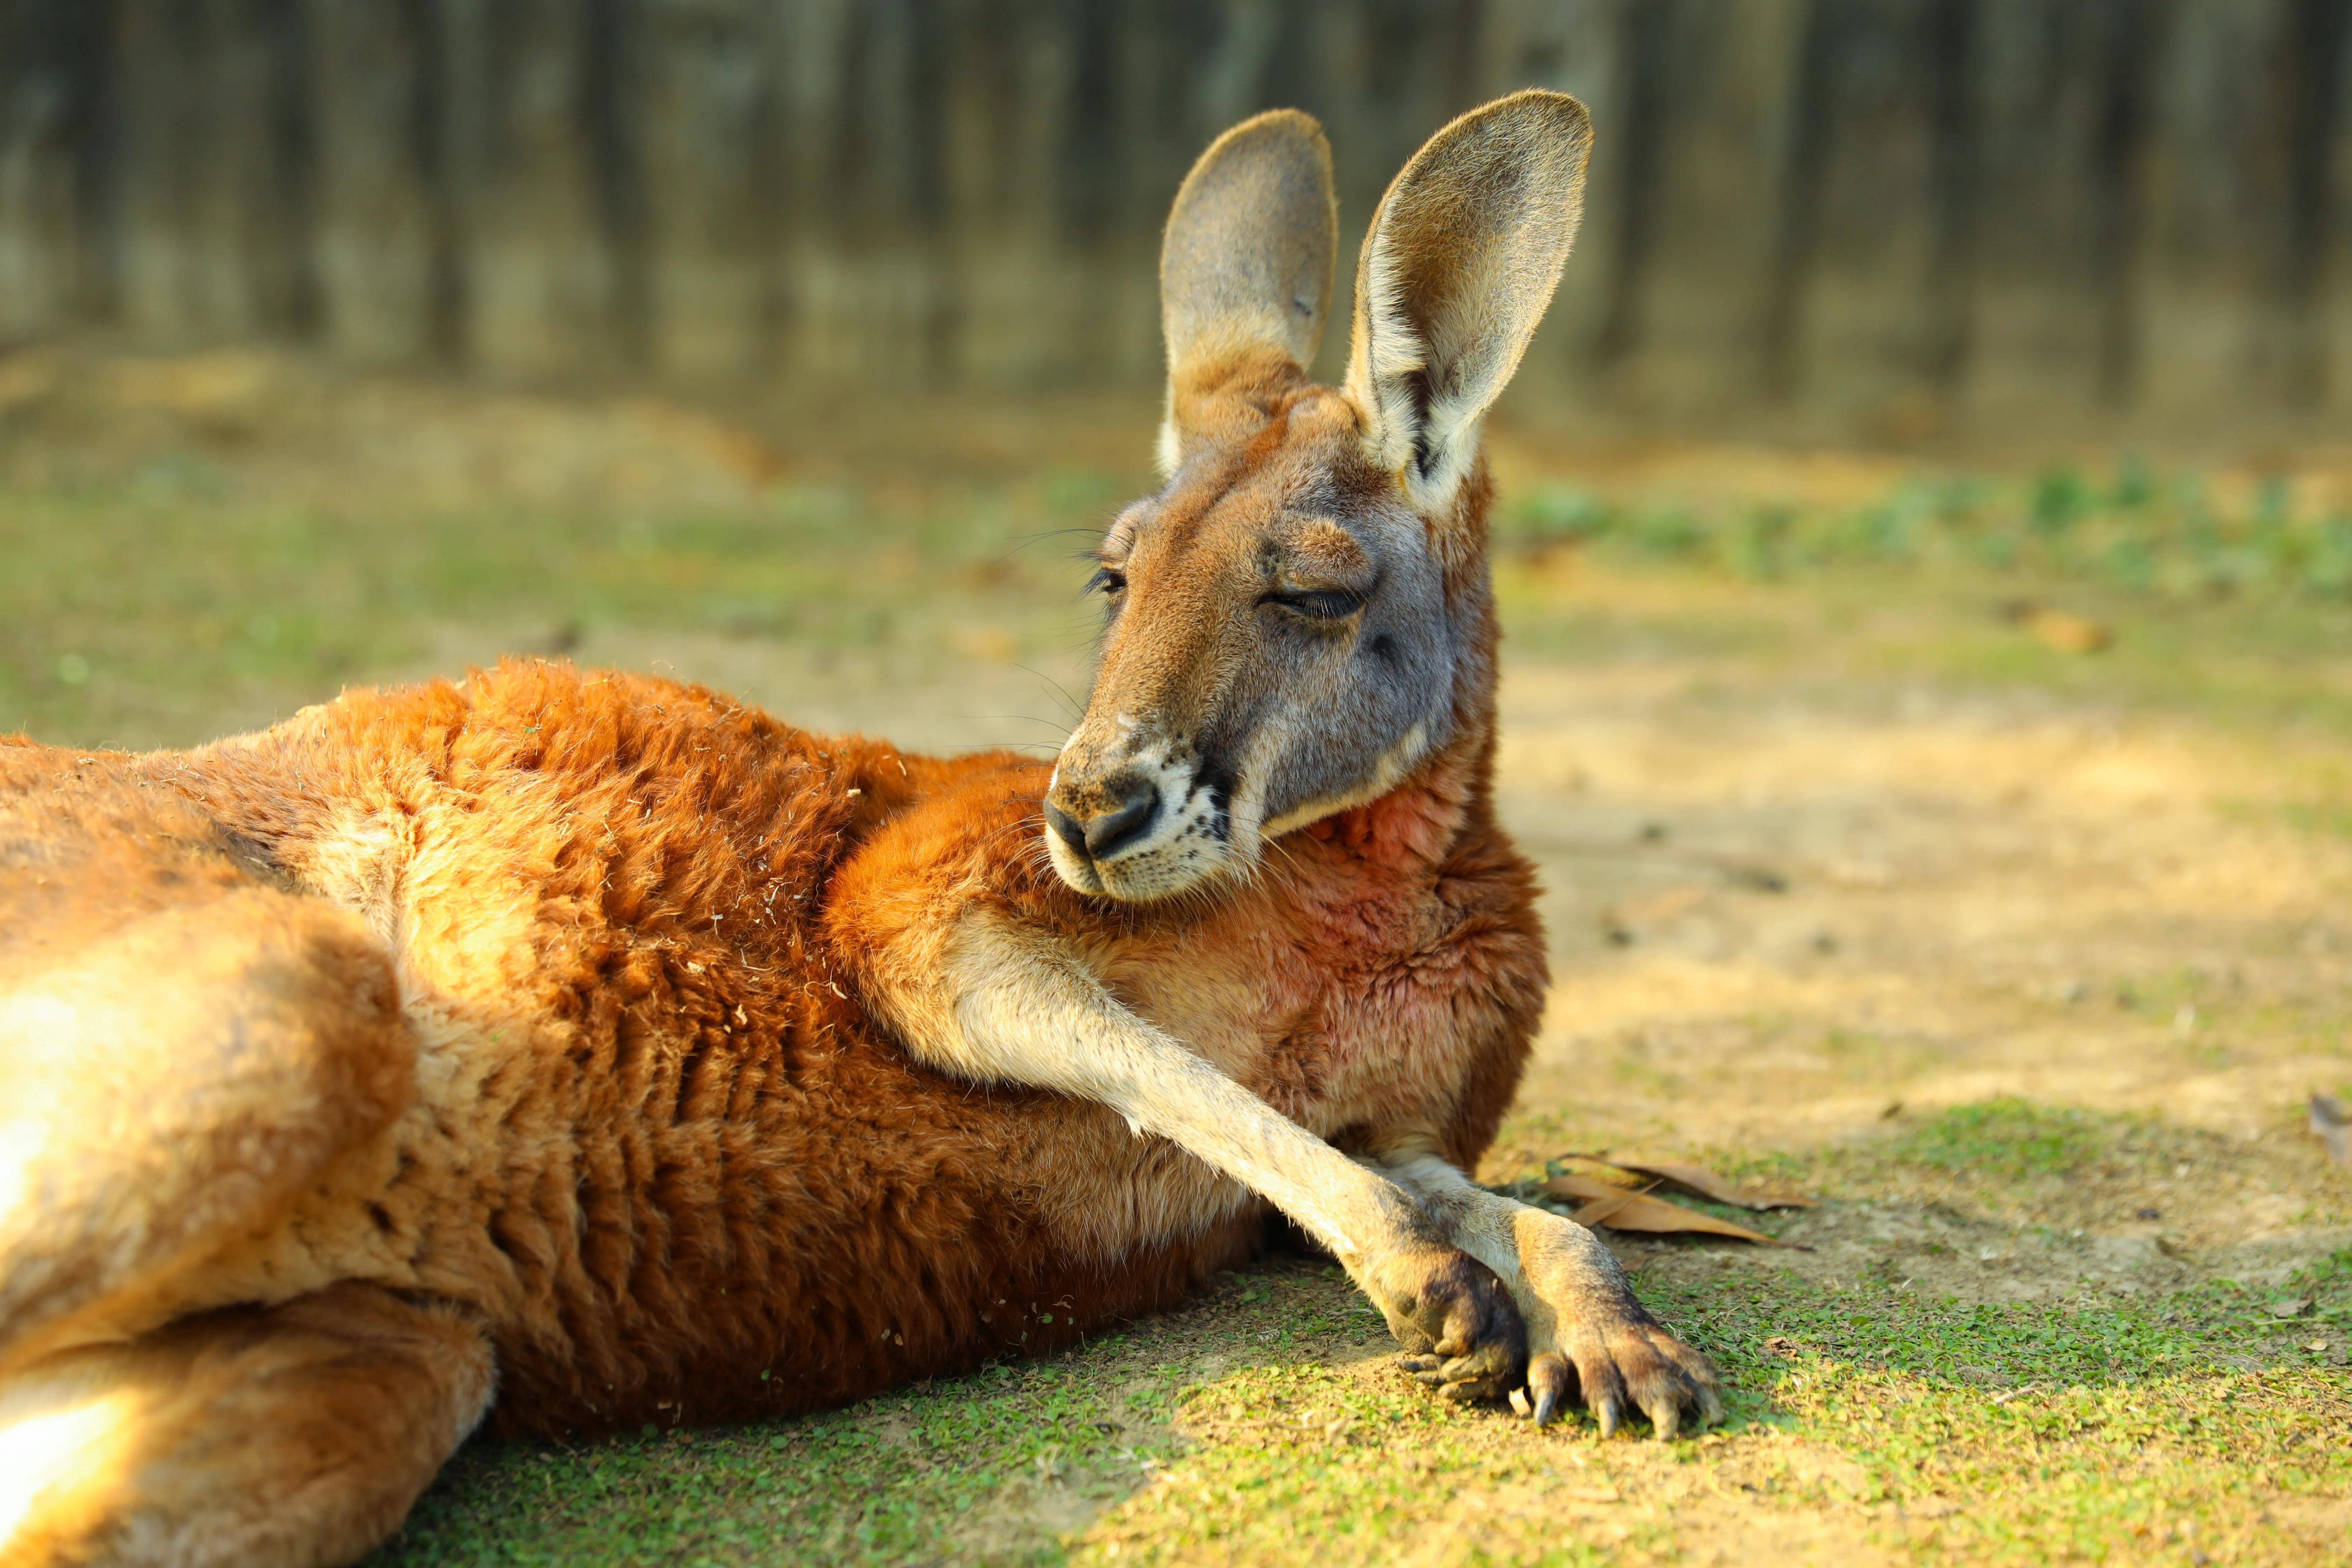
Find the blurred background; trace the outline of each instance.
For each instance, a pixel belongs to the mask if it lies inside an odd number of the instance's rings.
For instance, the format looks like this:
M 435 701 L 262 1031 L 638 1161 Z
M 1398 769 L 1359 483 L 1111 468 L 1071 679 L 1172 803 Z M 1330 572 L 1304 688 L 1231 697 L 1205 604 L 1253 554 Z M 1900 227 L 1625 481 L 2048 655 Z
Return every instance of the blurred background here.
M 1505 655 L 1500 809 L 1541 870 L 1558 989 L 1518 1109 L 1485 1174 L 1508 1179 L 1566 1150 L 1675 1150 L 1840 1195 L 1808 1232 L 1807 1279 L 2010 1304 L 2278 1279 L 2352 1235 L 2352 1179 L 2305 1129 L 2307 1096 L 2352 1089 L 2352 0 L 0 0 L 0 728 L 72 746 L 184 745 L 274 721 L 352 685 L 444 676 L 514 653 L 651 669 L 712 683 L 814 728 L 866 728 L 918 747 L 1055 746 L 1086 688 L 1097 617 L 1081 559 L 1119 504 L 1153 486 L 1159 227 L 1185 167 L 1219 130 L 1264 106 L 1304 107 L 1329 129 L 1342 195 L 1342 280 L 1385 181 L 1451 115 L 1528 83 L 1583 97 L 1598 132 L 1584 228 L 1549 317 L 1489 426 Z M 2037 1512 L 2012 1537 L 2145 1549 L 2107 1515 L 2062 1527 Z M 1632 1252 L 1628 1260 L 1712 1299 L 1720 1255 Z M 493 1474 L 479 1528 L 508 1547 L 566 1510 L 508 1507 Z M 2271 1348 L 2294 1364 L 2346 1354 L 2342 1331 Z
M 1912 442 L 1945 436 L 2320 434 L 2352 409 L 2352 117 L 2344 110 L 2352 10 L 2343 0 L 11 0 L 0 9 L 0 333 L 23 341 L 98 327 L 143 347 L 261 341 L 310 346 L 348 363 L 441 367 L 535 381 L 626 378 L 762 390 L 1149 388 L 1160 373 L 1151 264 L 1169 195 L 1193 155 L 1224 125 L 1269 104 L 1306 108 L 1331 130 L 1349 249 L 1387 177 L 1436 124 L 1495 94 L 1537 83 L 1581 96 L 1601 128 L 1580 256 L 1521 379 L 1516 411 L 1612 431 L 1732 431 Z

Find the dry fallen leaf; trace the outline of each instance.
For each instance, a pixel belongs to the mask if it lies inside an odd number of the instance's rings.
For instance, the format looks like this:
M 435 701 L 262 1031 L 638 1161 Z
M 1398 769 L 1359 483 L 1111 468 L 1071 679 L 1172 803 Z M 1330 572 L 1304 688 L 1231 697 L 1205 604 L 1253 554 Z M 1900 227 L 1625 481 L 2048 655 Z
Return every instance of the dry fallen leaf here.
M 1572 1153 L 1559 1156 L 1549 1162 L 1547 1168 L 1549 1174 L 1585 1176 L 1623 1189 L 1637 1191 L 1653 1184 L 1652 1181 L 1631 1169 L 1595 1157 Z
M 1551 1179 L 1545 1184 L 1546 1189 L 1556 1196 L 1578 1200 L 1581 1205 L 1571 1217 L 1587 1227 L 1602 1226 L 1643 1194 L 1637 1190 L 1629 1190 L 1592 1178 L 1564 1176 Z
M 2309 1101 L 2309 1124 L 2315 1134 L 2321 1138 L 2331 1161 L 2340 1166 L 2352 1165 L 2352 1123 L 2342 1105 L 2332 1096 L 2314 1093 Z
M 1655 1179 L 1668 1189 L 1755 1211 L 1813 1207 L 1813 1200 L 1802 1197 L 1777 1195 L 1741 1186 L 1701 1166 L 1619 1155 L 1612 1163 L 1624 1170 Z
M 1691 1210 L 1642 1192 L 1628 1191 L 1611 1183 L 1588 1176 L 1561 1175 L 1544 1182 L 1544 1190 L 1553 1195 L 1583 1205 L 1572 1216 L 1580 1224 L 1622 1231 L 1653 1234 L 1700 1234 L 1722 1236 L 1768 1246 L 1783 1245 L 1769 1237 L 1738 1225 Z

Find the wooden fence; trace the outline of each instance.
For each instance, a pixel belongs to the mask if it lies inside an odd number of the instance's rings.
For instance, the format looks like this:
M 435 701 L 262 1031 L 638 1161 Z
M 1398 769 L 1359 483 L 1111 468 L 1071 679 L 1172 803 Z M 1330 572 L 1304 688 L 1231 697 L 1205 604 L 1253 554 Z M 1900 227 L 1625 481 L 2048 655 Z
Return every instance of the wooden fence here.
M 0 342 L 97 330 L 139 345 L 299 339 L 357 361 L 440 363 L 535 380 L 633 377 L 800 389 L 1141 385 L 1159 375 L 1151 262 L 1165 206 L 1188 161 L 1221 126 L 1264 105 L 1289 102 L 1322 116 L 1337 147 L 1349 247 L 1383 182 L 1425 134 L 1459 109 L 1524 83 L 1559 86 L 1588 100 L 1600 132 L 1585 235 L 1516 403 L 1612 426 L 1832 426 L 1904 437 L 1939 429 L 2200 428 L 2259 422 L 2320 431 L 2352 409 L 2351 0 L 0 0 Z

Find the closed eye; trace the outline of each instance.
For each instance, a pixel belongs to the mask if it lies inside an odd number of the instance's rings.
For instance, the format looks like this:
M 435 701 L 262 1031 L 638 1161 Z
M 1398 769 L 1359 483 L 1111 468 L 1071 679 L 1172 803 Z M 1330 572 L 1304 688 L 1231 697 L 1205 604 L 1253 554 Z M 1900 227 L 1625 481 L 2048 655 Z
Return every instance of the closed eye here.
M 1276 605 L 1311 619 L 1328 621 L 1345 619 L 1362 608 L 1366 595 L 1353 591 L 1330 589 L 1271 594 L 1260 602 Z
M 1084 592 L 1089 593 L 1099 592 L 1109 597 L 1116 597 L 1123 593 L 1128 585 L 1125 574 L 1106 565 L 1097 569 L 1085 585 Z

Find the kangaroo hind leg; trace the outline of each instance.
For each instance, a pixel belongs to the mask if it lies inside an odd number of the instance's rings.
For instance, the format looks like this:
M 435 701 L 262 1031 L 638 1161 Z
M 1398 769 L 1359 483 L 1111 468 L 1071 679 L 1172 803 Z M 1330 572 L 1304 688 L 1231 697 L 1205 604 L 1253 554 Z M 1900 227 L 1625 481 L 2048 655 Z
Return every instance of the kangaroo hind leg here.
M 88 1346 L 58 1353 L 0 1380 L 0 1568 L 64 1568 L 100 1563 L 139 1568 L 320 1568 L 354 1562 L 390 1534 L 486 1408 L 492 1390 L 492 1357 L 480 1330 L 449 1306 L 415 1304 L 373 1287 L 346 1284 L 270 1309 L 238 1308 L 181 1321 L 127 1345 Z
M 21 942 L 0 975 L 0 1375 L 67 1342 L 135 1333 L 189 1300 L 182 1277 L 224 1243 L 265 1226 L 338 1155 L 397 1115 L 413 1090 L 414 1053 L 387 957 L 356 918 L 330 904 L 249 883 L 190 904 L 150 912 L 32 965 Z

